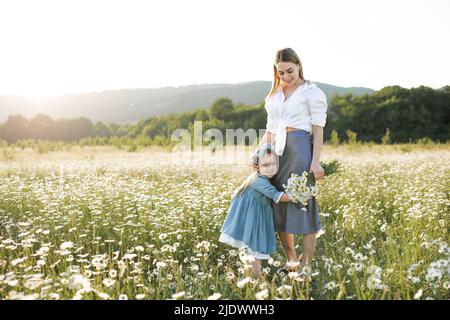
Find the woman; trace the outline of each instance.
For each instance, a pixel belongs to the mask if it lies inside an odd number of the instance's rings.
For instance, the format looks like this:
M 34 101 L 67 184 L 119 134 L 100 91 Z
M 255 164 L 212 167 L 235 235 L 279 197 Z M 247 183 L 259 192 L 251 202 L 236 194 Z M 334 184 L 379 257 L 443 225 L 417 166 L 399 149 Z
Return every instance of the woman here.
M 326 122 L 327 103 L 325 94 L 314 84 L 304 79 L 301 61 L 293 49 L 285 48 L 276 53 L 274 67 L 274 79 L 272 88 L 265 100 L 265 108 L 267 112 L 267 129 L 259 144 L 275 143 L 275 151 L 279 157 L 279 172 L 270 180 L 278 190 L 282 190 L 292 172 L 300 175 L 304 171 L 312 172 L 317 181 L 324 176 L 324 171 L 320 164 L 320 154 L 323 141 L 323 128 Z M 302 269 L 310 263 L 314 254 L 316 242 L 316 234 L 321 228 L 317 201 L 314 197 L 305 208 L 301 204 L 291 203 L 273 203 L 275 228 L 281 241 L 288 260 L 284 268 L 286 271 L 296 270 L 299 265 Z M 296 255 L 294 237 L 295 233 L 304 235 L 303 242 L 303 250 L 300 261 Z

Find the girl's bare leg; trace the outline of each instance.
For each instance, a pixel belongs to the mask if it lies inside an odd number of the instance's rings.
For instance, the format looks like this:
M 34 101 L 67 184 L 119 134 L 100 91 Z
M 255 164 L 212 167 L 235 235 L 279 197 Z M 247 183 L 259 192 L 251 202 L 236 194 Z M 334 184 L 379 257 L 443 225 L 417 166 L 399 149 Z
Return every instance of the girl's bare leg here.
M 252 273 L 253 277 L 258 278 L 260 276 L 261 272 L 261 260 L 257 259 L 255 259 L 255 261 L 253 263 L 253 268 Z

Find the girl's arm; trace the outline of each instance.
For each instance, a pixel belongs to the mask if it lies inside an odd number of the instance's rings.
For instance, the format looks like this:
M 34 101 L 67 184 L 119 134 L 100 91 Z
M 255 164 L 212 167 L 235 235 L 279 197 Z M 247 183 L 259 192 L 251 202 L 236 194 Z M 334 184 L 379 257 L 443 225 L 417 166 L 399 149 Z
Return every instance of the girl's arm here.
M 290 201 L 288 196 L 285 192 L 281 191 L 279 191 L 267 180 L 263 178 L 259 177 L 252 183 L 252 187 L 277 203 L 281 201 L 286 202 Z

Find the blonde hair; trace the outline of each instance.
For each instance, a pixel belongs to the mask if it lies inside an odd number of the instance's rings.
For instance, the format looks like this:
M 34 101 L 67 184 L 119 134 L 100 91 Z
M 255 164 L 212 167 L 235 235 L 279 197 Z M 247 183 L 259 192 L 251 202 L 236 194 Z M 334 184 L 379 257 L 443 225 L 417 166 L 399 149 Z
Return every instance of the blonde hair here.
M 234 192 L 232 196 L 232 198 L 233 198 L 240 195 L 244 190 L 246 190 L 257 177 L 257 173 L 256 172 L 252 172 L 247 178 Z
M 264 154 L 269 153 L 273 153 L 275 154 L 274 146 L 271 144 L 265 144 L 259 148 L 252 157 L 253 157 L 253 163 L 257 165 L 259 164 L 259 160 Z M 253 181 L 257 178 L 258 174 L 257 172 L 252 172 L 247 178 L 234 192 L 232 196 L 232 198 L 238 196 L 250 186 Z
M 276 65 L 277 64 L 281 62 L 291 62 L 299 65 L 299 75 L 300 79 L 305 80 L 303 74 L 303 68 L 300 59 L 293 49 L 289 48 L 286 48 L 279 50 L 276 52 L 275 59 L 273 67 L 274 73 L 274 78 L 271 91 L 270 91 L 269 95 L 273 95 L 278 89 L 280 85 L 280 79 Z

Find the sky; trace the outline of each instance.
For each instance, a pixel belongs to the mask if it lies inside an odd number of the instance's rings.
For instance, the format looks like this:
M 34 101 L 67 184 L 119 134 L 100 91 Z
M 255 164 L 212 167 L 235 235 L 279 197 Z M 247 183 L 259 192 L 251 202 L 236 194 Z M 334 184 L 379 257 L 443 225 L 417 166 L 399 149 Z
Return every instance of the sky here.
M 153 88 L 211 83 L 235 83 L 264 80 L 271 81 L 273 76 L 273 58 L 278 49 L 289 47 L 296 51 L 302 61 L 305 79 L 345 87 L 367 87 L 377 90 L 389 85 L 398 85 L 407 88 L 423 85 L 435 88 L 450 84 L 450 0 L 379 0 L 375 1 L 351 0 L 297 0 L 293 1 L 229 0 L 99 1 L 95 0 L 47 1 L 0 0 L 0 95 L 21 95 L 34 97 L 129 88 Z

